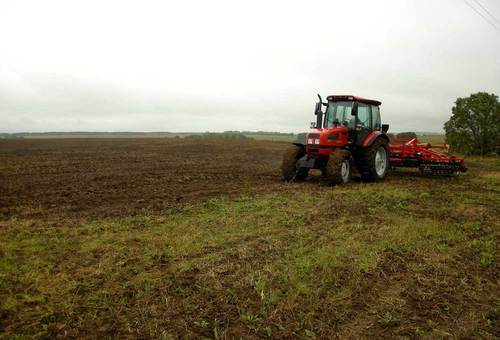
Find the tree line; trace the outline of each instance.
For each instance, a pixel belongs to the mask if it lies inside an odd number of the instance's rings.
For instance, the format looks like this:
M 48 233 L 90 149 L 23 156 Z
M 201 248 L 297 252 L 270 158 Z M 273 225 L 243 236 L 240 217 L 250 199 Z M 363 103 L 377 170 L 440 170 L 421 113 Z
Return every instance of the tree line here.
M 453 151 L 471 155 L 498 155 L 500 152 L 500 103 L 497 95 L 484 92 L 479 92 L 464 98 L 458 98 L 455 103 L 452 109 L 452 116 L 444 125 L 444 129 L 446 133 L 446 143 L 451 145 Z

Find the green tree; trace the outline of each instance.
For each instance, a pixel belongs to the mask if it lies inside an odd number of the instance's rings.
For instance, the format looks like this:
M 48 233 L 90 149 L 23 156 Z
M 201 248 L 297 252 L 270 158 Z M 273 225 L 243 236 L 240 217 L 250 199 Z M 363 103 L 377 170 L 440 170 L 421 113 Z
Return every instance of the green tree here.
M 452 110 L 452 115 L 449 121 L 445 123 L 444 127 L 446 134 L 446 143 L 451 145 L 452 150 L 466 154 L 472 154 L 485 155 L 499 152 L 500 138 L 500 105 L 497 95 L 484 92 L 478 92 L 466 98 L 458 98 Z

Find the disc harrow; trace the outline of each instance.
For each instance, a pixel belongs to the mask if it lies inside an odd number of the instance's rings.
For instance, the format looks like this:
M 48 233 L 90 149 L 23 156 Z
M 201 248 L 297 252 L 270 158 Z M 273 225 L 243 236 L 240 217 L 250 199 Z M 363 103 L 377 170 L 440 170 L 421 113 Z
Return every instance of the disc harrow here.
M 403 167 L 407 167 L 418 168 L 424 176 L 451 176 L 468 171 L 464 163 L 464 159 L 448 154 L 449 148 L 447 145 L 432 145 L 429 143 L 419 143 L 417 138 L 394 138 L 390 140 L 389 148 L 390 150 L 390 163 L 392 168 Z

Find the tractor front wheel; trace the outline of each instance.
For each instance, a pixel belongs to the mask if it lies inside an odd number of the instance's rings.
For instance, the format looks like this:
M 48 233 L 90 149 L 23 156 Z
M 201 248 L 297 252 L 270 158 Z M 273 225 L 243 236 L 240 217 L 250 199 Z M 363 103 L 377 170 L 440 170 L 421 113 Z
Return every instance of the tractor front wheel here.
M 308 175 L 309 169 L 303 168 L 297 169 L 296 164 L 299 159 L 305 155 L 305 151 L 304 147 L 296 145 L 291 145 L 286 151 L 283 157 L 281 168 L 283 179 L 287 181 L 298 180 L 304 180 Z
M 345 184 L 349 182 L 351 178 L 351 170 L 350 153 L 345 150 L 336 150 L 331 153 L 325 168 L 321 170 L 324 176 L 324 181 L 326 185 L 336 185 Z

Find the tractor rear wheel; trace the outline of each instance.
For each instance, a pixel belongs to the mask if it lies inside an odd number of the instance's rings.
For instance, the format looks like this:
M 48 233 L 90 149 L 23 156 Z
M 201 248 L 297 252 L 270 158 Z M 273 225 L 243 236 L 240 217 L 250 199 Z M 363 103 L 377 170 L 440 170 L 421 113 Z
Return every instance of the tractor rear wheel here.
M 371 182 L 381 180 L 385 178 L 387 174 L 389 167 L 389 161 L 388 142 L 382 138 L 378 138 L 373 144 L 365 149 L 360 155 L 357 163 L 359 164 L 358 168 L 360 172 L 363 181 Z
M 303 180 L 308 176 L 309 168 L 303 168 L 297 169 L 296 164 L 299 159 L 305 155 L 305 150 L 303 146 L 291 145 L 285 152 L 283 158 L 281 168 L 283 178 L 287 181 L 298 180 Z
M 324 183 L 327 185 L 336 185 L 345 184 L 349 182 L 351 178 L 351 172 L 350 153 L 346 150 L 336 150 L 331 153 L 325 168 L 322 171 L 324 178 Z

